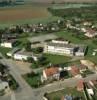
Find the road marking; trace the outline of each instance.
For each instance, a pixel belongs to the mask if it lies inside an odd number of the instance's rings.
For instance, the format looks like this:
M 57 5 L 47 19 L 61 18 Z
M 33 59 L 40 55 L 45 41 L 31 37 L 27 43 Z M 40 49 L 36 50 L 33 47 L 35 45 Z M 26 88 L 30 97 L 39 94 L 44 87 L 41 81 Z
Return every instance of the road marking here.
M 11 95 L 11 100 L 16 100 L 15 95 L 15 94 L 12 90 Z

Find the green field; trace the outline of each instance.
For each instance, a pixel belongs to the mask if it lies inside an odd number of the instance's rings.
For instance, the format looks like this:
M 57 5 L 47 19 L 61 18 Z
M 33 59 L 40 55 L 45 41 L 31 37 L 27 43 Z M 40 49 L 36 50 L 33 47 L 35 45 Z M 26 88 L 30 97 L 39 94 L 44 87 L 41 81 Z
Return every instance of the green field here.
M 68 62 L 72 59 L 69 57 L 58 55 L 46 54 L 44 54 L 44 55 L 50 63 L 55 64 L 60 64 Z
M 33 24 L 42 23 L 46 23 L 58 20 L 58 19 L 62 19 L 62 18 L 54 16 L 49 16 L 51 17 L 43 18 L 36 18 L 32 19 L 34 18 L 31 19 L 19 20 L 11 22 L 10 21 L 8 22 L 0 22 L 0 28 L 10 27 L 11 25 L 15 25 L 19 24 L 17 25 L 28 24 Z

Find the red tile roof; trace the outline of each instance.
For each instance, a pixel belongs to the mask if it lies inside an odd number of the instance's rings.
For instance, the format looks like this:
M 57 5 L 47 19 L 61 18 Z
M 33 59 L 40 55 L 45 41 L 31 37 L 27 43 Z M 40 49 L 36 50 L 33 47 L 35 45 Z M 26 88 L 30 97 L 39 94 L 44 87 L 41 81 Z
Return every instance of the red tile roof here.
M 77 89 L 78 91 L 82 91 L 84 88 L 84 81 L 82 80 L 80 80 L 77 85 Z
M 59 73 L 59 68 L 57 67 L 51 67 L 49 68 L 48 68 L 44 70 L 46 75 L 47 75 L 47 77 L 51 76 L 55 74 Z
M 74 77 L 75 76 L 80 73 L 79 67 L 78 69 L 76 66 L 72 66 L 71 69 L 71 73 Z

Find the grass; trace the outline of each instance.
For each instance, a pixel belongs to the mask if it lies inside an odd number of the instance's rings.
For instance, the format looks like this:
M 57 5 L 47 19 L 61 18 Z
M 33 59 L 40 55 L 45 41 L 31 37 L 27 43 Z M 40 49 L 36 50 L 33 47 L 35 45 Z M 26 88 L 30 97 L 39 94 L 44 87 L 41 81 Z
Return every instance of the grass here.
M 83 92 L 79 92 L 75 89 L 77 88 L 66 88 L 66 89 L 55 92 L 47 94 L 47 96 L 49 99 L 50 100 L 61 100 L 62 97 L 68 94 L 69 96 L 71 93 L 72 96 L 76 96 L 84 98 L 81 100 L 85 100 L 85 98 Z
M 29 74 L 23 75 L 23 77 L 29 85 L 33 88 L 38 88 L 41 84 L 41 79 L 40 81 L 41 77 L 40 79 L 40 74 L 38 74 L 32 75 L 31 73 Z
M 71 8 L 75 8 L 88 7 L 93 5 L 91 4 L 56 4 L 54 5 L 50 8 L 55 9 L 64 9 Z
M 47 17 L 41 18 L 36 18 L 21 20 L 23 19 L 14 21 L 3 22 L 0 22 L 0 28 L 10 27 L 11 25 L 15 25 L 19 24 L 17 25 L 28 24 L 32 24 L 43 23 L 47 23 L 58 20 L 59 19 L 63 19 L 61 17 L 51 16 Z
M 5 54 L 11 50 L 12 49 L 8 48 L 0 47 L 0 52 L 5 56 L 7 55 Z
M 53 64 L 58 64 L 65 63 L 71 60 L 71 58 L 69 57 L 58 55 L 46 54 L 43 55 L 48 59 L 48 61 Z

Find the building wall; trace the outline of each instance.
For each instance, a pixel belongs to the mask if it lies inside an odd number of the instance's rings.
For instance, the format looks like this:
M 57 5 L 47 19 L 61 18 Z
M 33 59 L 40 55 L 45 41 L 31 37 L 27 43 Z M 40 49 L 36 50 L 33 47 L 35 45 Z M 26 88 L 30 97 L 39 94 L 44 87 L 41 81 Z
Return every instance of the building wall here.
M 62 55 L 66 54 L 67 55 L 71 55 L 72 56 L 74 52 L 74 49 L 73 48 L 61 47 L 57 47 L 45 45 L 44 48 L 44 53 L 50 53 Z
M 2 48 L 3 47 L 12 48 L 12 46 L 13 48 L 12 43 L 10 43 L 4 42 L 6 43 L 1 43 Z
M 19 54 L 14 54 L 14 59 L 19 60 L 27 60 L 28 56 Z
M 61 73 L 57 73 L 51 76 L 47 76 L 44 70 L 43 72 L 43 76 L 45 80 L 51 80 L 55 79 L 59 80 L 60 74 Z

